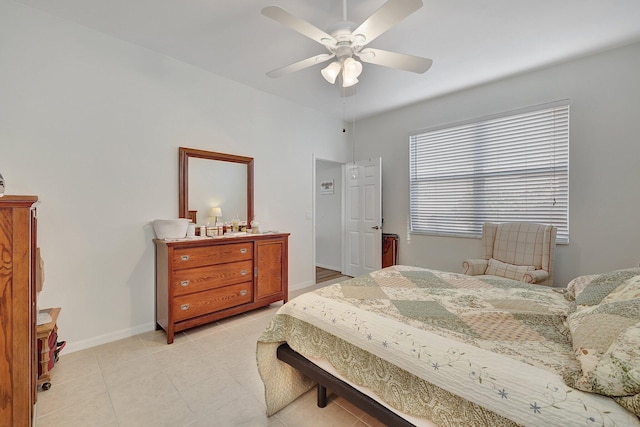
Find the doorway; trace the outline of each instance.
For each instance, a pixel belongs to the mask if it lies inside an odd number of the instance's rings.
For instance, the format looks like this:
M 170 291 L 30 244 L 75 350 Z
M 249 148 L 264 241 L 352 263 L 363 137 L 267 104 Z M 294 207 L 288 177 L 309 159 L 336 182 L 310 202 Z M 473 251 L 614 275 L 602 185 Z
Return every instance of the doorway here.
M 348 164 L 320 159 L 314 159 L 315 177 L 314 224 L 316 283 L 327 275 L 341 275 L 351 277 L 364 274 L 381 268 L 382 238 L 381 195 L 381 157 Z M 333 273 L 325 271 L 330 269 Z
M 327 160 L 315 159 L 315 264 L 317 272 L 327 270 L 341 274 L 343 270 L 342 262 L 343 256 L 343 246 L 342 242 L 343 224 L 343 163 Z M 320 275 L 316 274 L 316 283 L 328 275 L 335 277 L 336 273 L 328 273 Z

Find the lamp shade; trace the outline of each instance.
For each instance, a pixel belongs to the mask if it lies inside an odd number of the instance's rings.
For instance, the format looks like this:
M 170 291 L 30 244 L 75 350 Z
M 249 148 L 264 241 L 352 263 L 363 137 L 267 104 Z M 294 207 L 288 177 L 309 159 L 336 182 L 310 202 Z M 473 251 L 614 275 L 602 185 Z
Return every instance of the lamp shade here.
M 357 78 L 361 73 L 363 68 L 361 63 L 357 61 L 350 57 L 350 58 L 345 59 L 344 64 L 344 73 L 348 75 L 348 77 Z
M 343 64 L 342 83 L 342 87 L 349 87 L 355 85 L 358 81 L 357 77 L 361 74 L 363 68 L 361 63 L 350 57 L 345 60 Z
M 213 207 L 212 209 L 211 207 L 210 217 L 222 217 L 222 211 L 220 207 Z
M 339 74 L 341 70 L 341 65 L 338 61 L 334 61 L 326 67 L 321 70 L 321 73 L 327 82 L 334 84 L 336 79 Z

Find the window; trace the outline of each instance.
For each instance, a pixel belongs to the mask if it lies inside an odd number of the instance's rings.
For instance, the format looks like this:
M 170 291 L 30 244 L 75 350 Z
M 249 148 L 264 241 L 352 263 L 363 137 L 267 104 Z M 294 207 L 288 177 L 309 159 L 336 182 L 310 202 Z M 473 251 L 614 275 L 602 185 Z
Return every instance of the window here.
M 482 119 L 414 133 L 410 137 L 410 227 L 412 233 L 468 237 L 481 237 L 483 223 L 487 221 L 499 222 L 528 221 L 554 225 L 558 228 L 557 243 L 569 243 L 568 216 L 569 138 L 569 101 L 555 103 Z

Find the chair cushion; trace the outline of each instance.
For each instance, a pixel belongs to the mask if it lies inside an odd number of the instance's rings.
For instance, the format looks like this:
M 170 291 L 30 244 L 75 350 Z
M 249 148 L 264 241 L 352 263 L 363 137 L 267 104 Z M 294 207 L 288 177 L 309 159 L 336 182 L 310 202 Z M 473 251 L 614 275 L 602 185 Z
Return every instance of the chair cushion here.
M 528 272 L 534 271 L 536 269 L 534 266 L 522 265 L 515 265 L 502 262 L 492 258 L 489 260 L 487 268 L 485 274 L 488 275 L 498 276 L 520 281 L 523 281 L 523 276 Z
M 576 310 L 569 315 L 567 321 L 571 335 L 574 352 L 581 366 L 581 372 L 568 372 L 565 376 L 567 384 L 581 390 L 612 396 L 626 396 L 626 399 L 637 398 L 640 393 L 640 268 L 615 271 L 599 275 L 592 275 L 569 284 L 569 291 L 575 293 L 576 303 Z

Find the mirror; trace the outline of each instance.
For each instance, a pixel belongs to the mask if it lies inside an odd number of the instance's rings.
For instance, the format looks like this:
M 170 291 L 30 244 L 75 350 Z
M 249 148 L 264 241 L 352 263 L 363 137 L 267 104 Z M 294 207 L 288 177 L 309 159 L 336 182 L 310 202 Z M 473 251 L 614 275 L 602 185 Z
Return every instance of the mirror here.
M 203 225 L 210 221 L 211 208 L 216 207 L 221 208 L 223 216 L 217 221 L 230 221 L 237 215 L 239 219 L 249 222 L 253 219 L 253 158 L 188 148 L 179 147 L 179 217 L 195 219 L 194 223 Z

